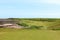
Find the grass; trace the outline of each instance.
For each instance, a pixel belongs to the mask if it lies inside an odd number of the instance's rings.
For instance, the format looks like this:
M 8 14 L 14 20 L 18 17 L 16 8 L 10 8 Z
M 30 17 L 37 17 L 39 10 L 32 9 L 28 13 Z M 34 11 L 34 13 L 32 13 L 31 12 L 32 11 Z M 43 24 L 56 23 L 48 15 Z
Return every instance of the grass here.
M 25 30 L 15 29 L 0 29 L 0 40 L 60 40 L 60 31 L 56 31 L 48 30 L 31 30 L 23 29 Z
M 45 22 L 37 21 L 25 20 L 20 21 L 27 24 L 27 25 L 31 25 L 42 26 L 42 25 L 45 26 L 49 23 Z
M 20 24 L 21 22 L 26 24 L 30 26 L 32 25 L 37 26 L 43 26 L 44 28 L 43 29 L 47 28 L 48 27 L 52 26 L 56 24 L 56 22 L 48 22 L 44 21 L 46 22 L 41 21 L 37 21 L 27 20 L 22 20 L 21 19 Z
M 60 29 L 60 18 L 13 18 L 14 20 L 18 20 L 17 24 L 21 26 L 28 27 L 26 28 L 30 27 L 35 26 L 41 27 L 41 29 L 52 29 L 50 28 L 55 29 Z
M 42 29 L 50 29 L 50 28 L 53 28 L 53 29 L 55 28 L 57 29 L 57 28 L 60 29 L 59 27 L 60 27 L 60 20 L 57 19 L 55 21 L 48 22 L 48 21 L 20 20 L 20 23 L 23 23 L 29 25 L 31 27 L 31 26 L 42 26 Z M 22 24 L 23 25 L 23 24 Z M 28 26 L 27 27 L 28 27 Z M 53 27 L 54 27 L 54 28 Z
M 60 40 L 60 31 L 58 30 L 48 30 L 44 29 L 40 30 L 34 29 L 11 29 L 7 28 L 9 29 L 4 28 L 0 28 L 0 40 Z M 19 24 L 20 23 L 24 23 L 30 26 L 32 25 L 37 26 L 44 26 L 44 28 L 53 26 L 58 27 L 56 26 L 60 27 L 60 19 L 58 22 L 58 20 L 54 22 L 41 21 L 28 20 L 20 20 Z

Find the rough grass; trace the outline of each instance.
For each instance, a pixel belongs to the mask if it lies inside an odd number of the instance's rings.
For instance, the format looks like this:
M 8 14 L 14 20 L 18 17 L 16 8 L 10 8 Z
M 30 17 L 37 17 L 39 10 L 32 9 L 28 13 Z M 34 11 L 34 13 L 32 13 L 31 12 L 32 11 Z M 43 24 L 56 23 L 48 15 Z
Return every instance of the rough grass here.
M 0 29 L 0 40 L 60 40 L 60 31 L 56 31 L 48 30 L 31 30 L 23 29 L 25 30 L 17 29 Z
M 42 26 L 42 29 L 49 29 L 53 27 L 60 29 L 60 28 L 58 28 L 58 27 L 60 27 L 60 20 L 56 20 L 56 21 L 48 22 L 48 21 L 20 20 L 20 23 L 23 23 L 26 24 L 30 26 L 34 25 L 34 26 Z M 28 26 L 27 27 L 28 27 Z M 58 27 L 57 26 L 58 26 Z M 54 28 L 53 29 L 54 29 Z
M 45 28 L 52 26 L 56 24 L 56 22 L 48 22 L 44 21 L 46 22 L 42 21 L 38 21 L 26 20 L 21 20 L 20 23 L 24 23 L 30 26 L 32 25 L 37 26 L 43 26 Z

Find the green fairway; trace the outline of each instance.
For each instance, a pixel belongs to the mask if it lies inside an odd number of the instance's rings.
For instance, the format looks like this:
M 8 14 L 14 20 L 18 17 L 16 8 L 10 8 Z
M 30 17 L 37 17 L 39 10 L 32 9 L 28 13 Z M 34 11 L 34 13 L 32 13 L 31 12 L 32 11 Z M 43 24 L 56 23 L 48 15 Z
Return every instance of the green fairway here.
M 60 40 L 60 31 L 56 31 L 48 30 L 26 30 L 14 29 L 0 29 L 0 40 Z

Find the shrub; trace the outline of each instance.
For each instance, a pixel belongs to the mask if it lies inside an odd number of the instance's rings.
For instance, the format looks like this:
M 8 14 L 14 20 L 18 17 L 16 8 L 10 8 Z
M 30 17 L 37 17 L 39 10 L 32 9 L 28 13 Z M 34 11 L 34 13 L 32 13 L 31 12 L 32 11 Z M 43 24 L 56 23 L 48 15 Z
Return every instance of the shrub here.
M 60 26 L 50 26 L 52 27 L 48 27 L 48 29 L 53 30 L 60 30 Z
M 33 25 L 29 28 L 32 29 L 40 29 L 44 26 L 35 26 Z
M 23 23 L 17 23 L 18 25 L 26 27 L 27 26 L 29 26 L 27 24 Z

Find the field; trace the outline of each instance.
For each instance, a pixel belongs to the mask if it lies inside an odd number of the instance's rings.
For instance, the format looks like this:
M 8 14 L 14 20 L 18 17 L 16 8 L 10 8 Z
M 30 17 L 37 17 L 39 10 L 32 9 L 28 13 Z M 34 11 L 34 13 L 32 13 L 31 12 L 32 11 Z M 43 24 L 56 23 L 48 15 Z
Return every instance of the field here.
M 12 20 L 15 20 L 15 21 L 18 20 L 18 23 L 17 24 L 24 27 L 23 29 L 14 29 L 12 28 L 11 30 L 10 28 L 0 28 L 0 40 L 60 40 L 60 19 L 46 19 L 46 18 L 44 19 L 37 18 L 37 19 L 24 19 L 24 18 L 23 19 L 17 18 L 14 19 L 13 17 Z M 50 29 L 51 27 L 52 29 Z M 27 27 L 25 28 L 25 27 Z M 41 28 L 40 27 L 41 27 Z M 27 28 L 27 29 L 26 29 Z M 40 29 L 39 29 L 40 28 Z M 54 30 L 53 30 L 54 29 Z
M 29 27 L 33 26 L 37 26 L 41 27 L 42 25 L 42 29 L 48 29 L 53 28 L 51 29 L 56 29 L 60 30 L 60 19 L 53 19 L 55 20 L 51 19 L 49 20 L 45 19 L 41 20 L 35 19 L 37 20 L 31 19 L 33 20 L 29 19 L 24 19 L 19 21 L 21 22 L 19 23 L 23 23 L 29 26 L 26 27 L 31 26 Z M 26 25 L 21 24 L 24 26 Z
M 60 31 L 56 31 L 48 30 L 31 30 L 23 29 L 25 30 L 15 29 L 0 29 L 0 40 L 60 40 Z

